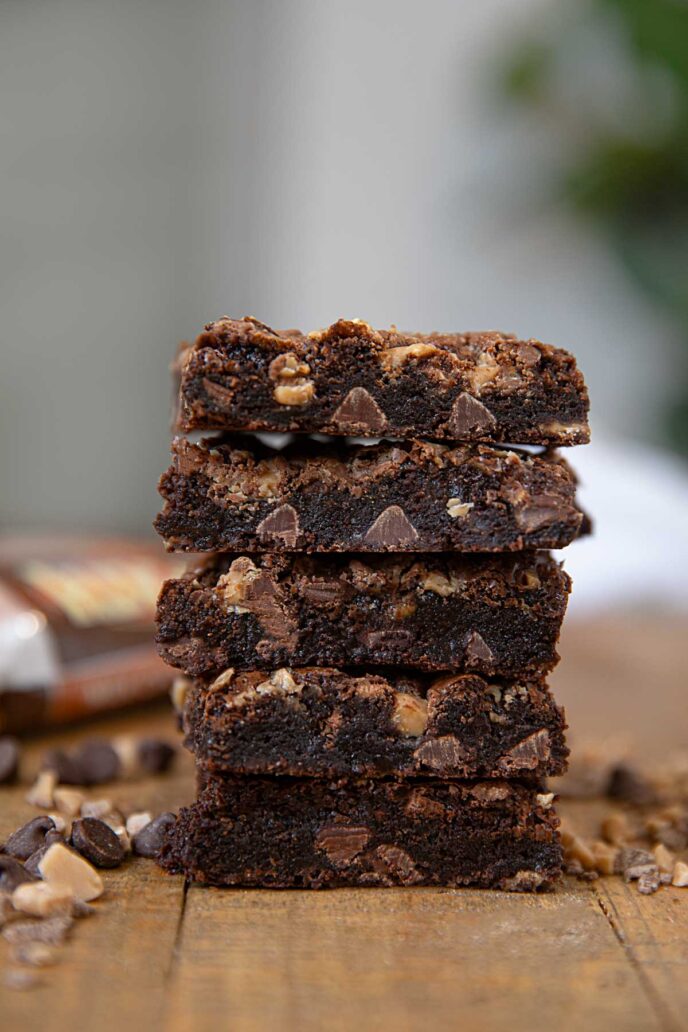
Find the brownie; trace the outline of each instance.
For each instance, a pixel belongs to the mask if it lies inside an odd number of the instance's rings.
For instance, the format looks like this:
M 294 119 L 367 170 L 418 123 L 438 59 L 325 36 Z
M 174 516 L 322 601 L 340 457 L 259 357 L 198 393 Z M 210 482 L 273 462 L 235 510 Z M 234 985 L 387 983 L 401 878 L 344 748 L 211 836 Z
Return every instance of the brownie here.
M 398 665 L 424 670 L 473 671 L 489 675 L 514 676 L 549 671 L 558 660 L 556 645 L 570 589 L 570 579 L 546 552 L 464 557 L 438 553 L 425 556 L 256 555 L 248 556 L 219 555 L 206 559 L 180 579 L 165 581 L 157 604 L 158 650 L 164 660 L 193 677 L 216 677 L 226 669 L 267 669 L 281 666 Z
M 564 547 L 585 529 L 584 516 L 575 503 L 575 476 L 562 458 L 550 453 L 538 455 L 480 445 L 450 446 L 422 441 L 384 442 L 371 446 L 302 439 L 278 451 L 249 436 L 202 441 L 199 445 L 178 437 L 173 443 L 173 463 L 158 485 L 166 504 L 154 523 L 169 551 L 214 552 L 218 551 L 425 552 L 447 551 L 488 552 Z
M 571 445 L 588 442 L 588 394 L 573 356 L 552 346 L 502 333 L 423 334 L 374 329 L 360 320 L 340 320 L 325 330 L 307 334 L 296 331 L 276 331 L 252 318 L 237 320 L 226 317 L 209 324 L 193 346 L 182 346 L 176 363 L 180 382 L 178 421 L 179 430 L 207 429 L 297 431 L 359 436 L 424 437 L 447 440 Z
M 280 774 L 320 777 L 336 775 L 461 777 L 540 777 L 563 774 L 566 768 L 565 719 L 543 681 L 488 682 L 476 675 L 410 676 L 396 670 L 385 676 L 318 667 L 222 674 L 210 688 L 199 682 L 187 693 L 183 717 L 186 743 L 201 766 L 225 773 Z
M 514 781 L 327 780 L 256 777 L 204 777 L 198 801 L 180 813 L 163 846 L 161 860 L 163 867 L 208 884 L 281 888 L 318 888 L 342 886 L 474 885 L 524 891 L 552 888 L 560 873 L 562 857 L 551 793 L 541 793 L 535 786 Z

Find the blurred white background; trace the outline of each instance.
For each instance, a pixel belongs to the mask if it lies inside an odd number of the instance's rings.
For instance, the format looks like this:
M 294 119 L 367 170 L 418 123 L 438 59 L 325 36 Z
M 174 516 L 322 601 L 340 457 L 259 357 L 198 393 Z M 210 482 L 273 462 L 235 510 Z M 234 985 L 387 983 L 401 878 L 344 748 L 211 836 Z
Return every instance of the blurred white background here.
M 167 463 L 169 387 L 167 367 L 178 342 L 221 313 L 254 315 L 276 326 L 318 327 L 344 314 L 415 330 L 501 328 L 573 349 L 591 387 L 595 444 L 571 454 L 589 483 L 584 502 L 599 517 L 597 542 L 571 549 L 569 568 L 588 563 L 577 590 L 580 605 L 644 594 L 665 582 L 679 604 L 688 567 L 688 509 L 684 467 L 645 448 L 631 452 L 621 439 L 651 439 L 679 358 L 672 332 L 630 287 L 595 234 L 563 215 L 546 215 L 534 202 L 533 159 L 546 171 L 558 158 L 537 123 L 516 125 L 492 88 L 496 66 L 509 39 L 556 1 L 488 0 L 472 5 L 451 0 L 252 0 L 2 0 L 0 7 L 0 277 L 2 372 L 0 391 L 0 520 L 6 526 L 147 532 L 157 506 L 156 479 Z M 671 539 L 658 517 L 672 511 Z

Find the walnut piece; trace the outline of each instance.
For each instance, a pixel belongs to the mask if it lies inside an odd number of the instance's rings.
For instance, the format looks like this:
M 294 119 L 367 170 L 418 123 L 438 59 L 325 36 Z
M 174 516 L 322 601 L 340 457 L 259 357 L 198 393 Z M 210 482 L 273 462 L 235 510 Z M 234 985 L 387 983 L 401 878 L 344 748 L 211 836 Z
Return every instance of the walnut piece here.
M 408 359 L 413 358 L 416 360 L 426 358 L 439 352 L 439 349 L 435 345 L 419 342 L 411 345 L 388 349 L 382 352 L 380 356 L 380 360 L 383 367 L 386 371 L 394 370 L 402 366 Z
M 291 352 L 277 356 L 270 364 L 268 371 L 269 378 L 274 381 L 282 379 L 287 380 L 305 376 L 310 372 L 310 368 L 308 364 L 299 360 L 298 356 Z
M 290 406 L 305 406 L 315 397 L 315 387 L 313 381 L 307 380 L 300 383 L 288 384 L 281 384 L 276 387 L 273 392 L 273 398 L 279 405 Z
M 453 519 L 466 516 L 474 506 L 474 503 L 464 502 L 459 498 L 449 498 L 446 506 L 449 516 Z
M 444 597 L 459 593 L 463 588 L 465 581 L 461 578 L 452 573 L 449 577 L 436 571 L 432 571 L 426 575 L 419 585 L 424 591 L 428 591 Z
M 235 606 L 244 601 L 249 585 L 260 576 L 260 572 L 251 559 L 243 555 L 232 562 L 228 571 L 220 576 L 217 581 L 217 589 L 222 592 L 224 602 L 230 605 Z
M 275 696 L 300 694 L 303 688 L 303 684 L 298 684 L 294 679 L 290 671 L 285 668 L 281 668 L 272 672 L 267 680 L 257 685 L 255 691 L 262 695 L 271 695 Z
M 426 729 L 428 721 L 428 705 L 427 700 L 409 693 L 397 692 L 391 717 L 391 721 L 398 733 L 405 737 L 416 737 L 422 734 Z
M 211 684 L 208 689 L 210 692 L 222 690 L 230 685 L 235 675 L 235 669 L 230 667 L 218 676 Z

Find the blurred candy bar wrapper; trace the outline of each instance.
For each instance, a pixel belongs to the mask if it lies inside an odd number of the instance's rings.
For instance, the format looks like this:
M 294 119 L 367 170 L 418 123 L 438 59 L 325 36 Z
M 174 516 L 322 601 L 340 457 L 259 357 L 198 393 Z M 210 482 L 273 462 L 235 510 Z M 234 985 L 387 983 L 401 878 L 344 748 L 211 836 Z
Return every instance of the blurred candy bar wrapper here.
M 0 733 L 29 731 L 39 727 L 74 720 L 160 696 L 169 689 L 173 675 L 156 654 L 153 641 L 155 603 L 162 579 L 178 575 L 183 567 L 178 558 L 165 555 L 156 544 L 118 538 L 32 537 L 0 536 Z

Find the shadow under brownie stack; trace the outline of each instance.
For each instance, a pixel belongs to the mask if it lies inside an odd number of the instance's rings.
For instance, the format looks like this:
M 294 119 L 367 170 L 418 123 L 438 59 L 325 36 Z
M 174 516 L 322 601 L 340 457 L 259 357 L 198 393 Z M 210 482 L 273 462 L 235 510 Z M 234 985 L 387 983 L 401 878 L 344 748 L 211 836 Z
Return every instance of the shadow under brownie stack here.
M 198 881 L 219 885 L 306 887 L 349 885 L 475 885 L 521 890 L 548 889 L 562 871 L 558 821 L 543 779 L 566 770 L 565 721 L 544 680 L 558 660 L 556 647 L 571 582 L 546 549 L 564 547 L 589 528 L 576 504 L 574 474 L 553 447 L 587 442 L 587 392 L 573 357 L 560 349 L 498 333 L 408 335 L 345 319 L 315 334 L 275 331 L 255 320 L 223 318 L 179 353 L 179 431 L 220 431 L 212 440 L 174 440 L 172 465 L 159 482 L 165 505 L 155 524 L 169 550 L 203 554 L 182 578 L 165 582 L 158 603 L 158 648 L 166 661 L 184 673 L 182 723 L 198 771 L 198 799 L 180 813 L 163 850 L 162 865 Z M 250 435 L 256 430 L 295 434 L 281 451 Z M 514 444 L 541 445 L 539 452 L 518 450 Z M 382 439 L 352 444 L 350 437 Z

